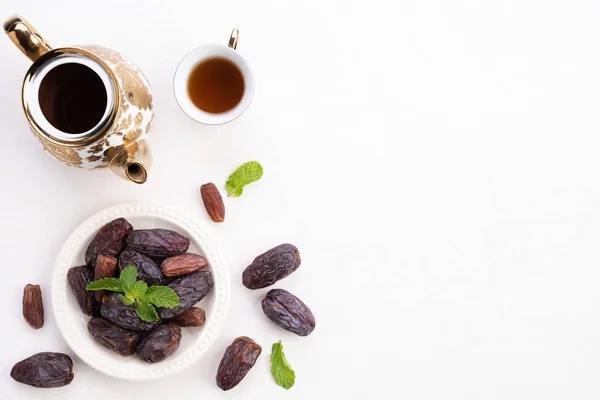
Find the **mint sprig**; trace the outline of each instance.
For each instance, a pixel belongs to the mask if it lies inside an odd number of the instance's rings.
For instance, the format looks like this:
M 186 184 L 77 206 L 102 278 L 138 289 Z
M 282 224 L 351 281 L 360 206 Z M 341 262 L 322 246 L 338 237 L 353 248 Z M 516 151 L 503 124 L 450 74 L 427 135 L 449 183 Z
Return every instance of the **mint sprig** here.
M 133 266 L 128 266 L 122 270 L 119 278 L 104 278 L 91 282 L 86 286 L 86 290 L 94 291 L 99 290 L 105 290 L 122 293 L 118 295 L 119 299 L 127 306 L 135 305 L 136 313 L 141 320 L 148 322 L 153 322 L 159 320 L 155 307 L 174 308 L 180 304 L 180 300 L 177 294 L 169 286 L 152 286 L 148 287 L 146 283 L 142 281 L 137 281 L 137 269 Z
M 272 351 L 270 359 L 271 361 L 271 373 L 276 383 L 280 386 L 288 390 L 295 384 L 295 373 L 287 360 L 283 351 L 283 346 L 281 341 L 280 341 L 272 345 Z
M 229 177 L 226 183 L 226 189 L 229 196 L 238 197 L 242 194 L 244 186 L 260 179 L 263 174 L 263 167 L 256 161 L 249 161 L 237 168 Z

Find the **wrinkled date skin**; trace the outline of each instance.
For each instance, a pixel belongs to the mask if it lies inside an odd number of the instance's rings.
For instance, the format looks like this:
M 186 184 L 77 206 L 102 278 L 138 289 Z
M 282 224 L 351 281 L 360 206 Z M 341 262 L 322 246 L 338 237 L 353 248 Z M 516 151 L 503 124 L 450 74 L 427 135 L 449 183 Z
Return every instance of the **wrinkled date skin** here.
M 22 311 L 25 321 L 34 329 L 40 329 L 44 324 L 44 311 L 40 286 L 38 285 L 27 284 L 24 289 L 22 305 L 23 310 Z
M 178 255 L 184 253 L 188 250 L 190 243 L 189 239 L 174 231 L 163 229 L 150 229 L 146 230 L 135 230 L 128 235 L 126 243 L 129 248 L 154 257 L 168 257 Z
M 307 306 L 298 298 L 285 290 L 279 289 L 273 289 L 268 292 L 266 296 L 262 301 L 262 308 L 267 317 L 276 324 L 284 329 L 294 333 L 300 336 L 307 336 L 313 331 L 316 325 L 315 317 Z
M 295 271 L 300 266 L 301 261 L 298 249 L 294 246 L 290 244 L 281 244 L 255 258 L 251 265 L 244 270 L 242 279 L 244 286 L 250 289 L 257 289 L 267 287 L 286 277 Z
M 169 284 L 168 286 L 173 289 L 180 299 L 180 304 L 174 308 L 159 308 L 158 311 L 160 318 L 167 319 L 172 318 L 183 313 L 185 311 L 189 309 L 205 297 L 210 291 L 214 284 L 211 272 L 209 271 L 199 271 L 178 279 Z
M 103 318 L 93 318 L 89 320 L 87 327 L 91 335 L 98 343 L 122 356 L 126 357 L 135 353 L 139 339 L 139 335 L 135 332 L 131 332 Z
M 243 336 L 235 339 L 233 343 L 227 348 L 219 365 L 216 377 L 217 384 L 222 390 L 226 391 L 231 389 L 238 385 L 254 365 L 262 351 L 261 346 L 248 337 Z
M 149 285 L 165 285 L 165 279 L 157 263 L 149 257 L 143 254 L 133 250 L 126 250 L 119 256 L 119 269 L 122 270 L 126 267 L 131 265 L 137 268 L 138 278 L 144 281 Z
M 128 330 L 139 331 L 150 330 L 159 325 L 160 321 L 152 322 L 146 322 L 140 319 L 136 314 L 134 306 L 125 306 L 118 297 L 118 293 L 112 293 L 107 296 L 102 304 L 100 311 L 102 316 L 108 320 Z
M 74 377 L 72 370 L 73 364 L 72 360 L 68 355 L 60 353 L 42 352 L 32 356 L 15 364 L 10 373 L 11 377 L 18 382 L 40 388 L 53 388 L 65 386 L 71 383 Z
M 152 363 L 160 362 L 172 354 L 178 349 L 182 336 L 180 326 L 175 323 L 167 323 L 156 328 L 141 342 L 137 351 L 138 357 L 145 362 Z
M 170 320 L 182 327 L 202 326 L 205 324 L 206 318 L 205 311 L 201 308 L 192 307 L 188 310 Z
M 101 228 L 90 243 L 85 253 L 85 260 L 86 264 L 95 268 L 97 255 L 103 253 L 115 257 L 122 251 L 125 245 L 125 240 L 128 234 L 133 231 L 133 227 L 128 221 L 123 218 L 119 218 L 108 223 Z
M 113 277 L 116 275 L 117 265 L 118 262 L 116 258 L 105 254 L 100 254 L 97 256 L 96 265 L 94 271 L 94 280 L 98 280 L 104 278 Z M 103 298 L 107 295 L 107 291 L 95 291 L 94 294 L 95 300 L 101 304 Z
M 167 258 L 163 261 L 160 267 L 163 274 L 168 277 L 176 277 L 190 274 L 191 273 L 196 272 L 204 268 L 209 264 L 206 258 L 197 254 L 189 253 L 179 255 Z
M 99 316 L 99 305 L 94 298 L 94 293 L 85 289 L 85 288 L 93 279 L 94 274 L 93 269 L 85 265 L 84 266 L 74 267 L 69 270 L 67 276 L 72 291 L 81 309 L 86 315 L 93 316 Z

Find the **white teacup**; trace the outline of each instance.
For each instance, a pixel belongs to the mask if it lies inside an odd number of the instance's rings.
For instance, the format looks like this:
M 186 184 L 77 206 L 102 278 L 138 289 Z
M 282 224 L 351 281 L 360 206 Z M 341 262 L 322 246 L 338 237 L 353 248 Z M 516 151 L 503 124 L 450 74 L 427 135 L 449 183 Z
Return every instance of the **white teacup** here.
M 250 67 L 246 61 L 236 50 L 239 34 L 239 30 L 233 29 L 228 46 L 218 45 L 204 45 L 196 48 L 187 54 L 178 65 L 174 78 L 174 91 L 176 99 L 180 107 L 188 116 L 197 121 L 205 124 L 214 125 L 223 124 L 232 121 L 243 113 L 251 102 L 254 92 L 254 79 Z M 213 113 L 207 112 L 197 107 L 190 98 L 188 91 L 188 80 L 195 67 L 206 60 L 215 57 L 225 58 L 236 66 L 242 74 L 244 81 L 244 90 L 240 101 L 232 108 L 224 112 L 218 113 Z

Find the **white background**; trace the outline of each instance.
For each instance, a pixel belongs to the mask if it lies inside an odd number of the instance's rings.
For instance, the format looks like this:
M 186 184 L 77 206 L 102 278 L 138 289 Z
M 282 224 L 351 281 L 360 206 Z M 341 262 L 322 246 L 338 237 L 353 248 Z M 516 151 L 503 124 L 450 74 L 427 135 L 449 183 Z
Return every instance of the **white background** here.
M 30 62 L 6 39 L 0 39 L 0 164 L 2 187 L 0 215 L 3 280 L 0 284 L 0 398 L 5 399 L 153 398 L 212 399 L 338 399 L 351 398 L 446 399 L 597 399 L 600 395 L 600 327 L 597 310 L 600 299 L 600 172 L 598 110 L 600 106 L 600 4 L 596 0 L 418 1 L 301 0 L 207 1 L 0 1 L 0 15 L 23 14 L 56 46 L 95 43 L 114 48 L 137 62 L 153 86 L 157 112 L 150 140 L 156 161 L 148 182 L 140 188 L 110 175 L 67 168 L 46 156 L 29 131 L 20 108 L 20 82 Z M 211 232 L 225 255 L 232 275 L 233 303 L 224 331 L 207 355 L 187 371 L 161 381 L 135 384 L 104 377 L 75 359 L 75 381 L 65 388 L 42 391 L 14 383 L 8 373 L 15 362 L 39 351 L 69 351 L 55 327 L 49 302 L 48 284 L 54 260 L 67 234 L 89 215 L 105 207 L 128 200 L 144 200 L 178 209 Z M 178 62 L 188 50 L 207 42 L 225 43 L 233 26 L 241 29 L 239 48 L 256 72 L 256 91 L 253 104 L 240 119 L 218 128 L 194 123 L 177 108 L 170 83 Z M 250 292 L 240 284 L 241 272 L 256 254 L 287 240 L 299 246 L 304 264 L 295 274 L 276 284 L 300 296 L 316 314 L 317 327 L 310 337 L 301 338 L 275 327 L 261 313 L 259 301 L 266 290 Z M 265 166 L 264 179 L 248 187 L 241 198 L 226 200 L 227 222 L 217 226 L 207 219 L 197 189 L 208 180 L 221 185 L 236 166 L 254 158 Z M 255 367 L 238 387 L 226 394 L 216 387 L 213 375 L 225 347 L 238 335 L 250 335 L 266 349 Z M 47 325 L 35 332 L 22 321 L 20 306 L 22 287 L 29 282 L 43 284 Z M 288 393 L 274 384 L 268 370 L 270 344 L 281 339 L 297 375 L 297 383 Z

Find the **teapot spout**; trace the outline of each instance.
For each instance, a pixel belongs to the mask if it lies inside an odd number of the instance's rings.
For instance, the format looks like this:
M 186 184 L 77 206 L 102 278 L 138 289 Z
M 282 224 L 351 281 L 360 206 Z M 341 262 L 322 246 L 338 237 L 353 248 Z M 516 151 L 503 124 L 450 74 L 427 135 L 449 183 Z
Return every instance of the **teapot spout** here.
M 138 184 L 142 184 L 146 182 L 148 175 L 148 171 L 152 164 L 152 156 L 146 140 L 142 140 L 130 144 L 118 151 L 111 161 L 109 166 L 114 173 L 120 177 L 127 180 Z

